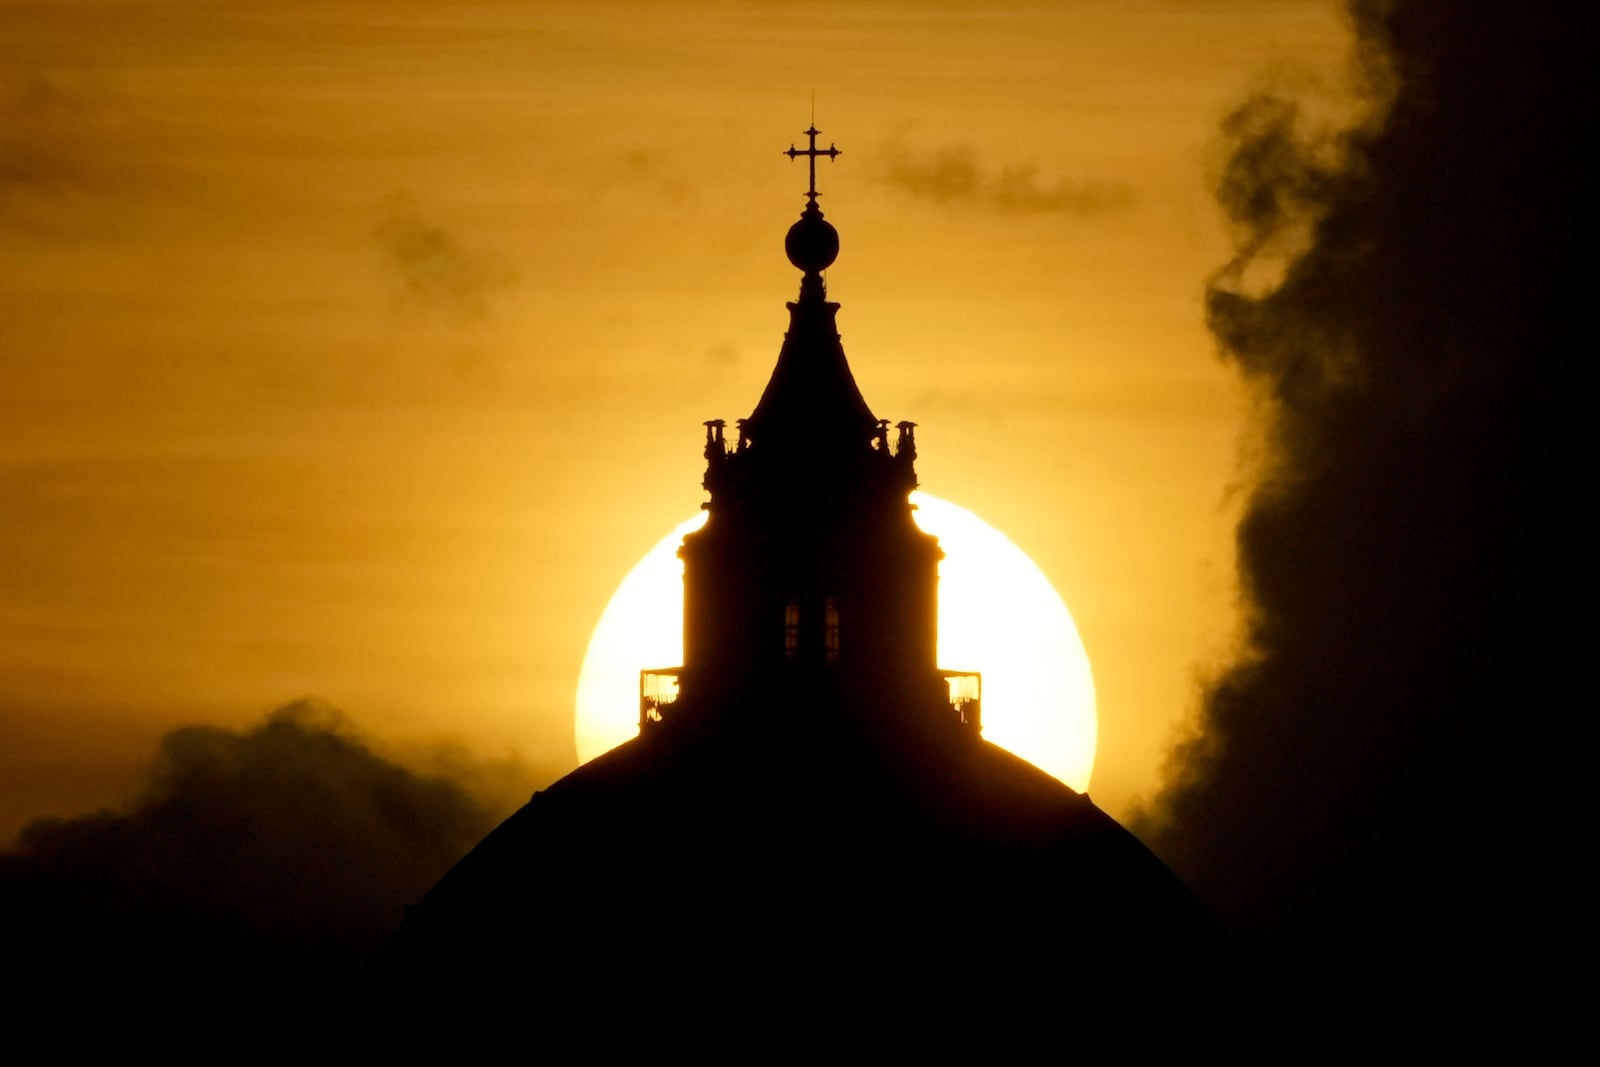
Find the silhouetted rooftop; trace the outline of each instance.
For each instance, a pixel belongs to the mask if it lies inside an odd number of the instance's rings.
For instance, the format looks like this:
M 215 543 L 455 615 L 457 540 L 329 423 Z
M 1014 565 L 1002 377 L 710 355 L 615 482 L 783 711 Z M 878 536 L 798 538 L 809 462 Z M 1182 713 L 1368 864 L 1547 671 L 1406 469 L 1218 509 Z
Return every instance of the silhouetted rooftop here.
M 709 522 L 685 540 L 685 664 L 641 676 L 641 735 L 580 768 L 534 798 L 466 856 L 410 914 L 382 959 L 377 989 L 390 1005 L 472 1011 L 490 1003 L 603 1020 L 609 1013 L 707 1032 L 718 1026 L 825 1030 L 861 1013 L 890 1009 L 933 1034 L 955 1014 L 973 1021 L 1059 1009 L 1063 995 L 1102 988 L 1171 1006 L 1187 995 L 1193 967 L 1231 968 L 1214 927 L 1191 896 L 1147 849 L 1084 796 L 979 736 L 979 710 L 952 700 L 936 657 L 938 545 L 911 521 L 915 445 L 907 422 L 894 449 L 851 376 L 820 273 L 837 252 L 837 236 L 816 208 L 815 159 L 839 154 L 817 149 L 813 127 L 806 155 L 813 172 L 805 216 L 789 233 L 788 254 L 804 274 L 774 374 L 731 449 L 718 419 L 705 424 Z M 672 701 L 648 696 L 645 675 L 679 686 Z

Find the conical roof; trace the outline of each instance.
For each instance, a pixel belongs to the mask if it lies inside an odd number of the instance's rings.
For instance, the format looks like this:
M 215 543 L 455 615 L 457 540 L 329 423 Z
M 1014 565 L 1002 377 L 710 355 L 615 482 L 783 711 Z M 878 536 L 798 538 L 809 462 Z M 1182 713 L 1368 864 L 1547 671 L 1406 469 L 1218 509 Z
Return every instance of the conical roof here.
M 746 434 L 757 448 L 777 445 L 814 446 L 832 438 L 868 445 L 878 423 L 862 394 L 850 369 L 834 319 L 839 305 L 822 299 L 819 285 L 814 296 L 807 293 L 803 285 L 800 301 L 789 304 L 790 325 L 773 371 L 758 404 L 746 422 Z
M 821 271 L 833 262 L 840 247 L 836 230 L 825 220 L 813 194 L 808 206 L 786 236 L 785 249 L 792 263 L 804 272 L 798 301 L 787 304 L 791 319 L 774 370 L 753 413 L 745 422 L 745 434 L 757 447 L 814 448 L 832 441 L 867 447 L 878 423 L 861 393 L 849 366 L 835 320 L 839 304 L 828 301 Z

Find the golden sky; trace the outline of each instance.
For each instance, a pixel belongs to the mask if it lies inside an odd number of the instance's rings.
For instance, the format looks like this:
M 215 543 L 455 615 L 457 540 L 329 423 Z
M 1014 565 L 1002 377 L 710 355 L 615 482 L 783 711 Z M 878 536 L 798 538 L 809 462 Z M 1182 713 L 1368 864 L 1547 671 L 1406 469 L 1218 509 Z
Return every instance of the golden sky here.
M 1346 36 L 1325 2 L 789 3 L 272 3 L 7 0 L 0 26 L 0 839 L 34 813 L 68 814 L 121 798 L 162 732 L 184 722 L 238 725 L 305 694 L 331 700 L 393 751 L 451 738 L 482 759 L 518 755 L 544 781 L 573 765 L 572 696 L 589 631 L 627 568 L 702 501 L 701 420 L 748 415 L 774 361 L 799 277 L 782 256 L 782 234 L 804 204 L 805 168 L 780 156 L 811 118 L 845 153 L 818 177 L 844 249 L 827 279 L 856 377 L 876 415 L 917 421 L 922 486 L 999 526 L 1048 573 L 1073 610 L 1096 672 L 1102 728 L 1092 796 L 1114 815 L 1154 785 L 1168 737 L 1197 701 L 1196 677 L 1225 652 L 1233 629 L 1230 486 L 1239 479 L 1243 398 L 1201 323 L 1201 286 L 1229 249 L 1207 186 L 1218 119 L 1265 73 L 1337 79 Z

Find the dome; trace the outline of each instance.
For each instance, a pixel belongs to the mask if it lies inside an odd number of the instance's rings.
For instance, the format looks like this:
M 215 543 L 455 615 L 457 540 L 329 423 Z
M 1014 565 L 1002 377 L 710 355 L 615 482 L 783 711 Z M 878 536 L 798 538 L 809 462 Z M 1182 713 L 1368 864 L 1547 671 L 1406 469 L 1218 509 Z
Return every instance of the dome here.
M 407 916 L 375 971 L 374 998 L 402 1017 L 521 1019 L 528 1010 L 600 1042 L 614 1038 L 619 1023 L 691 1048 L 748 1032 L 770 1041 L 856 1035 L 941 1040 L 952 1027 L 1037 1027 L 1055 1039 L 1064 1011 L 1092 1021 L 1087 1003 L 1125 1000 L 1170 1011 L 1195 1001 L 1194 972 L 1204 965 L 1211 989 L 1227 989 L 1235 969 L 1220 933 L 1189 892 L 1136 838 L 1085 796 L 984 739 L 951 699 L 937 644 L 937 540 L 916 529 L 907 494 L 917 485 L 909 421 L 893 451 L 852 377 L 820 273 L 837 258 L 839 235 L 816 205 L 814 161 L 838 151 L 790 148 L 813 166 L 809 203 L 785 235 L 790 262 L 806 273 L 768 388 L 732 444 L 706 422 L 707 526 L 684 539 L 684 658 L 681 666 L 641 672 L 640 736 L 587 763 L 535 797 L 466 856 Z M 643 673 L 675 679 L 675 697 L 657 705 L 644 695 Z
M 798 736 L 756 716 L 740 716 L 744 729 L 699 732 L 656 730 L 597 758 L 539 794 L 476 848 L 408 915 L 381 968 L 383 1001 L 480 1005 L 499 996 L 564 1017 L 593 1012 L 597 987 L 622 1016 L 638 1008 L 708 1030 L 758 1011 L 765 1025 L 792 1028 L 843 1025 L 816 1013 L 819 977 L 830 1005 L 916 1004 L 868 1026 L 928 1025 L 959 1005 L 971 1022 L 1008 1020 L 1031 999 L 1053 1006 L 1051 1018 L 1105 981 L 1121 996 L 1134 982 L 1148 1004 L 1186 996 L 1197 960 L 1217 976 L 1229 970 L 1220 934 L 1192 896 L 1146 848 L 1087 798 L 997 746 L 968 737 L 917 751 L 828 730 Z M 507 981 L 504 960 L 524 961 Z M 695 1015 L 700 1006 L 714 1006 L 717 1017 Z

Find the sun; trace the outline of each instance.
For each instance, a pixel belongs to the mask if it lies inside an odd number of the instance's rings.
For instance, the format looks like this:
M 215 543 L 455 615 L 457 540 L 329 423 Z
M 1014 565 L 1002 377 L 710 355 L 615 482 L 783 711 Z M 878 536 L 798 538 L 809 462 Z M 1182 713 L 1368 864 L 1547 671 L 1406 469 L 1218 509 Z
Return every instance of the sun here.
M 911 494 L 918 526 L 938 537 L 946 558 L 940 563 L 938 657 L 941 668 L 982 672 L 984 737 L 1022 757 L 1079 791 L 1087 791 L 1097 740 L 1095 693 L 1088 658 L 1065 603 L 1035 563 L 1006 537 L 965 508 L 921 492 Z M 612 597 L 593 632 L 579 678 L 576 697 L 576 739 L 579 758 L 584 762 L 637 735 L 638 679 L 640 669 L 673 665 L 682 661 L 682 564 L 676 555 L 684 535 L 705 524 L 704 512 L 674 528 L 633 568 Z

